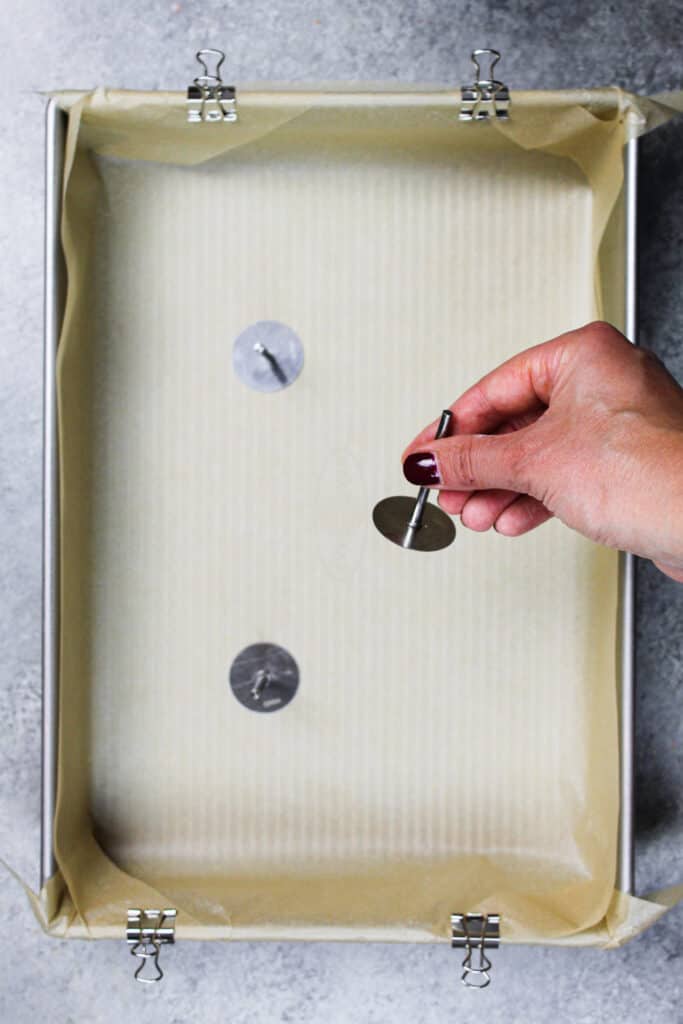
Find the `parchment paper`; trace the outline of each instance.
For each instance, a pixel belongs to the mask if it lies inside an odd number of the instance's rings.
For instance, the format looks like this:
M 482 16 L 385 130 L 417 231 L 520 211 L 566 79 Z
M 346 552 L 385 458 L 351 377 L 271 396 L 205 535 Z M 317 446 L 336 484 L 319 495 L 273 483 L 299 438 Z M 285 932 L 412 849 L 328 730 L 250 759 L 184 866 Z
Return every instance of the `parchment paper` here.
M 617 945 L 659 916 L 666 900 L 648 903 L 614 892 L 619 789 L 616 707 L 617 558 L 554 523 L 516 542 L 464 533 L 447 552 L 427 557 L 389 546 L 372 527 L 370 509 L 386 493 L 408 493 L 398 461 L 404 443 L 475 378 L 512 353 L 603 313 L 602 281 L 613 280 L 618 246 L 600 244 L 618 221 L 624 140 L 666 115 L 665 107 L 611 90 L 582 94 L 516 94 L 508 125 L 460 124 L 449 91 L 244 92 L 237 125 L 186 125 L 180 96 L 99 91 L 62 97 L 70 112 L 62 229 L 69 293 L 58 357 L 61 465 L 62 574 L 59 783 L 55 849 L 60 871 L 35 904 L 46 928 L 57 935 L 120 936 L 128 906 L 176 906 L 179 934 L 194 937 L 444 939 L 452 911 L 497 911 L 506 940 Z M 231 372 L 231 341 L 250 322 L 280 319 L 301 334 L 307 362 L 299 382 L 275 396 L 252 393 Z M 251 715 L 234 700 L 226 682 L 231 661 L 244 646 L 267 639 L 293 652 L 303 673 L 300 694 L 281 714 Z

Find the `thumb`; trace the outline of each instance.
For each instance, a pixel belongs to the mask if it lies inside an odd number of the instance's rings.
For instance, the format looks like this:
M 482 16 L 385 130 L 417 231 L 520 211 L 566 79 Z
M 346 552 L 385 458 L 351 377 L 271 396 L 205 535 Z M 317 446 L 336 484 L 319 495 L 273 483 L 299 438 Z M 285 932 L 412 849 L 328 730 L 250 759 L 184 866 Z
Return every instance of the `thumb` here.
M 526 458 L 525 429 L 506 434 L 492 435 L 464 434 L 433 441 L 420 450 L 409 453 L 403 464 L 404 475 L 413 484 L 446 490 L 472 491 L 483 489 L 503 489 L 526 493 L 532 493 L 528 472 L 528 462 Z

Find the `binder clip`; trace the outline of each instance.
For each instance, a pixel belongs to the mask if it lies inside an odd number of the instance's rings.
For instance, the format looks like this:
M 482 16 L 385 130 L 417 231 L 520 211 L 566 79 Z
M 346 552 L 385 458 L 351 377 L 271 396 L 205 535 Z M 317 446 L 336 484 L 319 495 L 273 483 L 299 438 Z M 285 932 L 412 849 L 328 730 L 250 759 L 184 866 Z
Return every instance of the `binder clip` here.
M 140 961 L 134 975 L 135 980 L 143 984 L 155 984 L 163 980 L 164 974 L 159 964 L 160 948 L 162 944 L 173 944 L 175 940 L 175 924 L 177 912 L 173 907 L 162 910 L 134 908 L 128 910 L 126 940 L 130 948 L 130 953 Z M 143 974 L 149 962 L 154 973 Z
M 195 78 L 193 84 L 188 87 L 187 93 L 188 123 L 211 122 L 237 122 L 236 101 L 236 92 L 234 87 L 223 84 L 220 74 L 220 69 L 225 59 L 225 55 L 222 51 L 213 49 L 201 49 L 195 55 L 204 72 Z M 213 65 L 213 74 L 208 68 Z
M 488 987 L 491 981 L 490 973 L 492 965 L 484 949 L 498 948 L 500 936 L 500 915 L 496 914 L 466 913 L 451 914 L 452 948 L 464 949 L 466 954 L 462 964 L 463 970 L 461 981 L 467 988 L 482 989 Z
M 475 82 L 461 87 L 461 107 L 458 119 L 465 121 L 486 121 L 492 118 L 503 120 L 509 119 L 510 98 L 508 87 L 503 83 L 495 79 L 493 73 L 501 55 L 498 51 L 491 49 L 475 49 L 470 56 L 476 72 Z

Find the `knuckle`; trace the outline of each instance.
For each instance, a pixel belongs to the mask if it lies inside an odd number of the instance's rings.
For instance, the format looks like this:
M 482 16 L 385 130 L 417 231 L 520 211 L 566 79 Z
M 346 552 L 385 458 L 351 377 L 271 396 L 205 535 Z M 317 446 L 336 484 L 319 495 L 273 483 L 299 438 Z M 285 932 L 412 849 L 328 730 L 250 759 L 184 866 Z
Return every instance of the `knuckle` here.
M 597 338 L 603 337 L 606 338 L 615 333 L 615 329 L 611 324 L 604 320 L 596 319 L 587 324 L 584 328 L 584 330 L 589 332 Z
M 626 346 L 630 347 L 629 343 L 619 331 L 607 322 L 598 320 L 587 325 L 582 332 L 584 343 L 588 343 L 597 353 L 611 353 L 624 350 Z
M 459 439 L 459 443 L 449 448 L 448 459 L 448 465 L 452 479 L 466 486 L 470 486 L 476 483 L 474 451 L 473 439 L 465 434 Z
M 625 340 L 623 335 L 605 321 L 595 321 L 587 325 L 582 332 L 586 339 L 594 348 L 601 349 L 611 349 L 617 346 L 621 346 Z
M 470 388 L 470 398 L 477 411 L 480 415 L 485 416 L 495 411 L 493 404 L 488 396 L 481 380 Z
M 544 442 L 540 432 L 535 430 L 521 430 L 513 433 L 486 438 L 464 435 L 459 436 L 456 443 L 443 450 L 441 462 L 446 484 L 467 489 L 479 487 L 499 487 L 512 489 L 538 496 L 539 482 L 542 478 Z

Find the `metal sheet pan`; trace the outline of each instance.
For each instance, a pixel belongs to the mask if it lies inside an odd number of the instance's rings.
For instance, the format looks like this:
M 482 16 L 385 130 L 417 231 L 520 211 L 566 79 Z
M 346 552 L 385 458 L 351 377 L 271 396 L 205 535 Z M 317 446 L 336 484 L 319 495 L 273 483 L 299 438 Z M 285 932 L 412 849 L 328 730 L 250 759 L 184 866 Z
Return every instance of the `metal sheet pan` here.
M 55 809 L 58 737 L 59 573 L 59 490 L 55 362 L 64 301 L 64 279 L 60 241 L 61 187 L 66 118 L 55 102 L 49 102 L 47 116 L 46 206 L 45 258 L 46 262 L 45 336 L 44 520 L 43 647 L 43 770 L 41 880 L 46 882 L 56 871 L 52 840 Z M 619 860 L 617 887 L 626 892 L 633 892 L 633 729 L 634 695 L 633 655 L 634 637 L 634 559 L 624 554 L 621 561 L 620 687 L 621 819 L 619 829 Z M 626 226 L 624 276 L 626 302 L 625 319 L 627 333 L 632 341 L 636 341 L 636 255 L 637 141 L 628 144 L 625 156 L 624 214 Z

